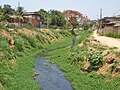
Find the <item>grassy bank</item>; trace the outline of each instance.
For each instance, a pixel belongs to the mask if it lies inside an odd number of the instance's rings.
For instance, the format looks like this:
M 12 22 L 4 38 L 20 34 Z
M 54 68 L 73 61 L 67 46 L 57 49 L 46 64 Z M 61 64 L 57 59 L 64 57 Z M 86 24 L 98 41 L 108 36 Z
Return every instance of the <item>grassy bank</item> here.
M 0 43 L 0 47 L 3 47 L 1 48 L 0 49 L 0 90 L 39 90 L 40 88 L 39 84 L 34 79 L 35 73 L 34 75 L 34 70 L 35 56 L 37 53 L 38 52 L 44 49 L 47 49 L 48 47 L 52 48 L 53 47 L 54 49 L 53 45 L 62 45 L 61 43 L 63 43 L 67 44 L 70 42 L 66 42 L 66 40 L 69 41 L 71 40 L 71 36 L 70 35 L 66 30 L 62 31 L 57 31 L 53 30 L 49 31 L 43 31 L 39 30 L 35 32 L 38 34 L 29 35 L 23 34 L 25 33 L 14 34 L 14 31 L 10 32 L 7 32 L 13 37 L 15 41 L 14 46 L 14 48 L 10 48 L 9 43 L 9 38 L 6 37 L 2 35 L 0 35 L 1 40 Z M 60 44 L 60 40 L 61 42 Z
M 58 65 L 60 69 L 64 71 L 65 75 L 69 80 L 72 84 L 73 88 L 76 90 L 119 90 L 120 88 L 120 84 L 119 80 L 120 82 L 120 77 L 112 79 L 107 76 L 100 75 L 95 72 L 88 73 L 82 72 L 81 67 L 82 69 L 83 63 L 84 62 L 79 62 L 79 64 L 71 65 L 68 59 L 67 60 L 68 56 L 69 52 L 70 54 L 71 49 L 69 48 L 64 48 L 62 49 L 56 50 L 50 53 L 49 52 L 50 56 L 46 59 L 48 59 L 52 62 L 53 62 Z
M 64 72 L 67 79 L 71 82 L 74 89 L 75 90 L 120 90 L 120 85 L 119 87 L 120 83 L 120 78 L 119 76 L 114 78 L 110 77 L 112 76 L 106 75 L 102 75 L 95 72 L 97 71 L 93 71 L 89 73 L 87 72 L 83 72 L 81 68 L 83 67 L 84 63 L 81 57 L 80 61 L 74 62 L 76 63 L 71 64 L 71 61 L 67 58 L 70 58 L 69 56 L 70 53 L 73 53 L 74 50 L 81 51 L 79 52 L 84 52 L 86 49 L 86 51 L 89 49 L 84 46 L 80 47 L 75 47 L 77 46 L 70 48 L 69 47 L 60 49 L 57 49 L 53 51 L 49 52 L 49 56 L 47 56 L 47 59 L 51 62 L 57 64 L 60 69 Z M 83 35 L 85 41 L 84 33 L 85 34 L 86 33 L 82 32 L 81 33 L 81 38 L 82 36 Z M 76 61 L 77 56 L 71 56 L 71 58 L 76 58 L 75 59 Z M 56 47 L 58 46 L 53 46 Z

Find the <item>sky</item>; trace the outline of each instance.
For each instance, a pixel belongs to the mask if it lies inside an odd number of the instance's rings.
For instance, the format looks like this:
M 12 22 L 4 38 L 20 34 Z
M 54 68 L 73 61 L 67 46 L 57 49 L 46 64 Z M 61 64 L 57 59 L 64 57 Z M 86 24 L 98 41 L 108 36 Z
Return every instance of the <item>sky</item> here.
M 25 10 L 29 12 L 32 11 L 38 11 L 40 9 L 44 9 L 48 11 L 48 10 L 53 9 L 59 10 L 62 11 L 67 10 L 69 9 L 78 11 L 85 15 L 87 15 L 89 18 L 93 20 L 94 19 L 96 19 L 100 17 L 100 9 L 102 9 L 102 13 L 103 17 L 116 15 L 120 15 L 120 0 L 58 0 L 60 1 L 56 0 L 0 0 L 0 6 L 3 6 L 4 4 L 8 4 L 12 6 L 12 8 L 16 9 L 18 5 L 18 2 L 20 2 L 20 4 L 23 8 L 24 7 Z

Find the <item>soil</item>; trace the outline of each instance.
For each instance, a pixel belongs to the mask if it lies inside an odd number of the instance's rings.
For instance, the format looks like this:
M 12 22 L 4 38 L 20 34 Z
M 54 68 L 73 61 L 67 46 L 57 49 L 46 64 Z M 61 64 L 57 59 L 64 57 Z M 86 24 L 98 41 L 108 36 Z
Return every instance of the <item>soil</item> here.
M 120 39 L 113 38 L 104 36 L 100 36 L 97 34 L 97 30 L 96 32 L 95 30 L 92 36 L 98 41 L 102 44 L 107 46 L 111 48 L 116 47 L 120 52 Z

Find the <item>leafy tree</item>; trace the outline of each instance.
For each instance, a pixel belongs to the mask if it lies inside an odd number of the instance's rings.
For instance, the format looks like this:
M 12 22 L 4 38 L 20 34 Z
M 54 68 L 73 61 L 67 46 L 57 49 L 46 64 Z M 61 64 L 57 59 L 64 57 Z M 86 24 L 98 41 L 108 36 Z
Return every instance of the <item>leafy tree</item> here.
M 16 14 L 20 16 L 24 16 L 23 15 L 25 11 L 23 7 L 18 7 L 16 11 Z
M 84 30 L 88 30 L 90 26 L 90 24 L 88 24 L 85 20 L 83 23 L 83 28 Z
M 78 24 L 81 20 L 86 20 L 87 18 L 83 16 L 83 14 L 77 11 L 71 10 L 66 10 L 64 11 L 65 17 L 69 22 L 70 22 L 73 27 L 71 33 L 76 36 L 75 32 L 74 31 L 74 30 Z
M 66 21 L 63 13 L 57 10 L 50 10 L 49 13 L 52 20 L 51 23 L 51 25 L 55 25 L 61 27 L 65 25 Z
M 21 23 L 19 22 L 23 21 L 23 16 L 25 13 L 24 7 L 19 6 L 16 11 L 16 17 L 18 20 L 18 24 L 20 27 Z
M 0 21 L 2 21 L 3 17 L 3 10 L 1 6 L 0 7 Z
M 10 14 L 11 16 L 15 11 L 16 10 L 12 9 L 10 5 L 6 4 L 5 6 L 4 4 L 3 11 L 3 17 L 4 15 L 3 19 L 6 20 L 10 18 Z
M 46 10 L 42 9 L 41 8 L 38 12 L 41 16 L 41 21 L 43 25 L 47 25 L 48 16 L 48 12 Z

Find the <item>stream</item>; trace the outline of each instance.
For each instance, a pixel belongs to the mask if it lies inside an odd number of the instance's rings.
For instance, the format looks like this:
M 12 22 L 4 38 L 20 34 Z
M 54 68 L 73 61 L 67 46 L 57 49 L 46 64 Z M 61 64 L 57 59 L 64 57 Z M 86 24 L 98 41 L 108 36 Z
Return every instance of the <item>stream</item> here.
M 40 86 L 40 90 L 73 90 L 73 89 L 69 81 L 64 77 L 64 73 L 59 69 L 57 65 L 52 63 L 47 60 L 42 58 L 46 53 L 42 52 L 44 53 L 40 53 L 36 56 L 35 61 L 35 71 L 37 75 L 35 76 L 35 80 L 37 80 L 39 82 Z M 65 46 L 65 47 L 69 47 L 67 46 L 69 45 Z M 60 48 L 56 48 L 59 49 L 60 49 Z M 64 47 L 60 47 L 62 48 Z
M 76 45 L 74 44 L 78 41 L 76 40 L 81 36 L 76 36 L 73 38 L 73 42 L 70 44 L 66 46 L 59 47 L 55 49 L 49 50 L 45 50 L 48 52 L 41 52 L 36 56 L 35 61 L 35 71 L 37 75 L 36 74 L 35 79 L 39 82 L 40 86 L 40 90 L 73 90 L 73 89 L 70 82 L 66 79 L 63 72 L 59 69 L 57 65 L 52 63 L 47 60 L 42 58 L 43 57 L 45 57 L 48 53 L 49 52 L 59 49 L 64 48 L 68 48 L 74 45 Z
M 40 83 L 40 87 L 41 89 L 39 90 L 73 90 L 69 81 L 64 77 L 64 73 L 57 67 L 57 65 L 51 63 L 46 60 L 43 59 L 39 57 L 36 57 L 35 68 L 35 70 L 38 75 L 34 77 L 36 78 L 35 79 Z

